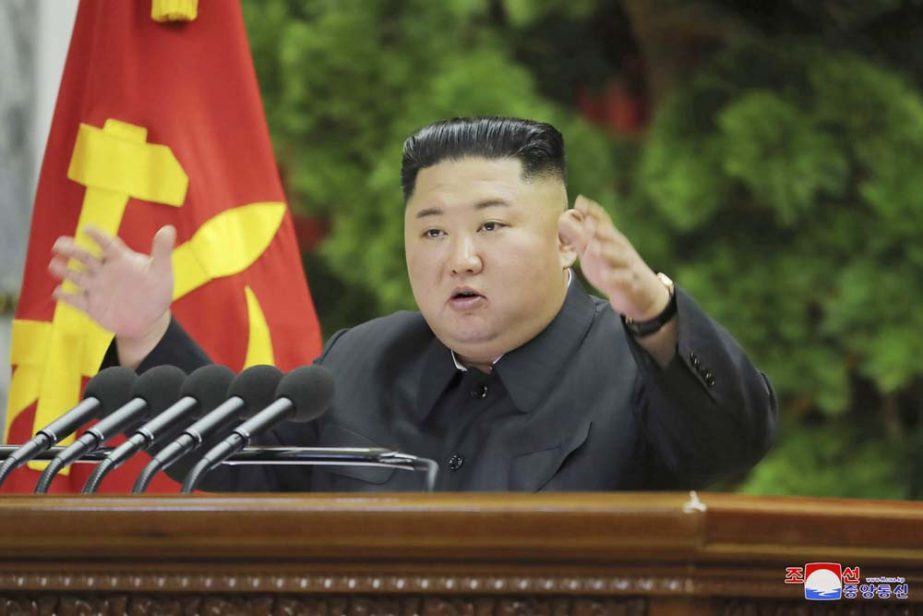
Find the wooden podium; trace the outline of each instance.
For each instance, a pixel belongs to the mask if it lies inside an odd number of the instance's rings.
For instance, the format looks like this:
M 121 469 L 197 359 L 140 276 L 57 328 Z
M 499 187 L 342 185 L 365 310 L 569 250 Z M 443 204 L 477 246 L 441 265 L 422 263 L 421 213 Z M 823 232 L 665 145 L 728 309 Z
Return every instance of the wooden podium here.
M 1 497 L 0 507 L 0 614 L 131 614 L 480 615 L 803 614 L 923 614 L 923 504 L 879 501 L 750 497 L 722 494 L 657 493 L 557 494 L 262 495 Z M 869 577 L 904 578 L 910 591 L 907 599 L 874 597 L 824 602 L 805 600 L 803 584 L 785 584 L 786 569 L 819 560 L 859 568 L 863 583 Z

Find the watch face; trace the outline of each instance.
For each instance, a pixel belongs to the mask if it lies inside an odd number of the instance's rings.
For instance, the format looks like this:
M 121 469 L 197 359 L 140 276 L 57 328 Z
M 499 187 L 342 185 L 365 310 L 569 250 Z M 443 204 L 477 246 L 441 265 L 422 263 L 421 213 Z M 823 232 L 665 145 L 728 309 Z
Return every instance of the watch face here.
M 665 274 L 661 272 L 657 272 L 657 276 L 666 287 L 667 287 L 671 294 L 674 292 L 675 285 L 673 281 Z

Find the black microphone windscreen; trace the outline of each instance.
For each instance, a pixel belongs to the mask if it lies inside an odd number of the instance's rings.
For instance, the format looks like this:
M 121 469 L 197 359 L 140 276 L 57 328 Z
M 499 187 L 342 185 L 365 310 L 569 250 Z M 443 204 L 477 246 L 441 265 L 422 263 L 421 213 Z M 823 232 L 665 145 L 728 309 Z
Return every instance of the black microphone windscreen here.
M 245 420 L 274 401 L 276 389 L 282 377 L 282 373 L 278 368 L 268 365 L 256 365 L 245 370 L 235 377 L 228 389 L 228 397 L 239 397 L 245 402 L 237 415 L 239 419 Z
M 189 416 L 193 419 L 198 419 L 214 409 L 228 398 L 228 389 L 234 377 L 233 371 L 224 365 L 211 364 L 196 369 L 187 377 L 180 390 L 179 396 L 184 397 L 188 396 L 194 398 L 198 403 L 194 412 Z
M 297 368 L 283 377 L 276 391 L 276 398 L 288 398 L 295 405 L 295 411 L 287 420 L 295 422 L 305 422 L 313 420 L 325 412 L 332 401 L 334 390 L 334 382 L 333 377 L 327 369 L 318 365 L 310 365 Z
M 137 378 L 135 371 L 126 367 L 119 366 L 107 368 L 101 371 L 88 382 L 84 392 L 84 398 L 93 397 L 100 401 L 103 410 L 96 416 L 104 417 L 125 404 L 131 399 L 131 392 Z
M 142 420 L 155 416 L 177 401 L 179 397 L 179 391 L 186 377 L 185 372 L 176 366 L 168 365 L 162 365 L 151 368 L 139 376 L 132 390 L 132 398 L 143 398 L 147 403 L 147 409 Z

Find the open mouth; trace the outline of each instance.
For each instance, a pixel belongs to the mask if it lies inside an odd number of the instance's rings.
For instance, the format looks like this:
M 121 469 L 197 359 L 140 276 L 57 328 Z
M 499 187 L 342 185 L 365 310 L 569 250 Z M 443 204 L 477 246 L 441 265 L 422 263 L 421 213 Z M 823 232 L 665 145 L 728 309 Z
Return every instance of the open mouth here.
M 450 298 L 449 304 L 458 309 L 464 310 L 474 308 L 478 306 L 487 299 L 484 296 L 472 289 L 463 288 L 454 290 Z
M 464 290 L 462 291 L 458 291 L 452 294 L 452 298 L 453 300 L 457 299 L 461 299 L 478 297 L 482 297 L 481 295 L 473 291 Z

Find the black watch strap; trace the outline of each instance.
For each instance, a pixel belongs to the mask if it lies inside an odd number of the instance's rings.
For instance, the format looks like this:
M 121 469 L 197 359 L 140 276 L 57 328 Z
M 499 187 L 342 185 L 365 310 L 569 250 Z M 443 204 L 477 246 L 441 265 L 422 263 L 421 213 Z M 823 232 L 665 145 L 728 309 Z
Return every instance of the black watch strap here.
M 658 331 L 675 316 L 677 309 L 676 296 L 673 282 L 664 274 L 658 272 L 658 276 L 668 289 L 670 294 L 670 299 L 666 307 L 657 315 L 651 319 L 643 321 L 635 321 L 622 315 L 622 320 L 626 328 L 634 336 L 640 338 L 654 334 Z

